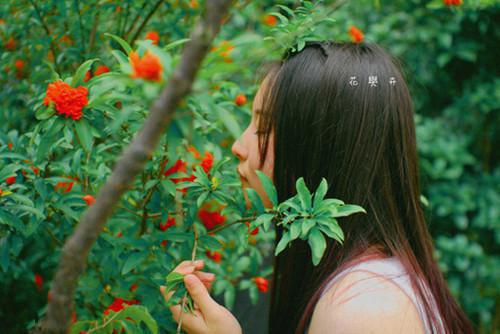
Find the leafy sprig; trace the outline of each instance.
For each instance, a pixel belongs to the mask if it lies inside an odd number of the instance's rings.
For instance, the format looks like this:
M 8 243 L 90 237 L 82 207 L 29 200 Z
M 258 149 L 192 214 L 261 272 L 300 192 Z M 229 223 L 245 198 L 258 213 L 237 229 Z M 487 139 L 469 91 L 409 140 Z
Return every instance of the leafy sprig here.
M 330 16 L 334 11 L 344 1 L 338 1 L 338 3 L 329 8 L 320 8 L 322 1 L 314 3 L 310 1 L 302 1 L 301 5 L 293 10 L 286 6 L 282 5 L 275 5 L 282 10 L 287 16 L 275 11 L 268 14 L 275 16 L 279 19 L 279 23 L 270 30 L 270 34 L 263 39 L 266 41 L 270 41 L 277 50 L 279 54 L 283 54 L 287 50 L 297 52 L 303 49 L 307 41 L 316 40 L 322 37 L 316 34 L 316 30 L 321 23 L 334 23 L 337 21 Z
M 315 192 L 311 194 L 302 177 L 296 181 L 296 195 L 280 204 L 277 203 L 277 192 L 272 182 L 264 173 L 257 171 L 258 176 L 268 197 L 273 205 L 273 208 L 262 210 L 260 215 L 251 223 L 251 228 L 262 226 L 265 230 L 269 229 L 271 223 L 275 221 L 277 226 L 282 226 L 284 230 L 281 238 L 275 250 L 276 256 L 289 246 L 292 241 L 298 239 L 307 240 L 311 249 L 313 265 L 317 265 L 323 256 L 326 246 L 325 236 L 335 240 L 342 244 L 344 240 L 344 234 L 338 223 L 337 218 L 348 216 L 355 213 L 366 212 L 361 206 L 345 203 L 339 199 L 325 198 L 328 188 L 327 180 L 323 178 Z M 252 204 L 258 199 L 250 197 Z M 261 208 L 261 203 L 257 203 L 254 207 Z

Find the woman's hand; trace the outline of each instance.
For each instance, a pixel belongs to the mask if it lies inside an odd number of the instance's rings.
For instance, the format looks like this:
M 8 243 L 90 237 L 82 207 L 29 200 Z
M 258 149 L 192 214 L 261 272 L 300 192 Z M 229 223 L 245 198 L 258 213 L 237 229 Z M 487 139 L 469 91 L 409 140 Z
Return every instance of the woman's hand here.
M 211 287 L 211 284 L 215 278 L 214 274 L 198 271 L 204 267 L 203 259 L 196 261 L 184 261 L 173 270 L 184 275 L 184 282 L 187 290 L 193 300 L 195 309 L 193 314 L 183 312 L 179 304 L 170 307 L 174 320 L 178 322 L 182 312 L 182 328 L 190 334 L 217 334 L 221 333 L 234 334 L 238 334 L 242 333 L 241 327 L 236 319 L 227 309 L 220 305 L 211 298 L 207 289 Z M 165 295 L 165 287 L 161 285 L 160 290 L 166 302 L 173 296 L 173 291 Z

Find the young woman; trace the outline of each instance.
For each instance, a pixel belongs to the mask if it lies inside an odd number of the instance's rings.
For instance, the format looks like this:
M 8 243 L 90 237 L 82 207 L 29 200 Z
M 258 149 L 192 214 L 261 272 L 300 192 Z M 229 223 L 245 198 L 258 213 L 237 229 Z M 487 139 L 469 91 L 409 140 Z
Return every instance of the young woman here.
M 374 43 L 346 43 L 326 41 L 309 43 L 299 52 L 287 52 L 281 61 L 270 67 L 254 99 L 252 120 L 240 139 L 233 144 L 232 152 L 239 160 L 238 170 L 244 187 L 252 187 L 269 204 L 255 171 L 261 170 L 273 179 L 281 202 L 294 195 L 295 181 L 302 175 L 310 189 L 315 189 L 324 176 L 330 185 L 327 196 L 363 206 L 368 214 L 357 214 L 341 219 L 340 224 L 345 234 L 344 246 L 330 239 L 323 258 L 318 266 L 313 267 L 308 243 L 298 239 L 275 259 L 269 322 L 269 333 L 420 333 L 473 333 L 471 324 L 451 294 L 433 256 L 433 245 L 424 218 L 420 200 L 419 177 L 412 101 L 399 62 Z M 233 315 L 211 298 L 207 289 L 215 277 L 202 271 L 202 262 L 184 262 L 175 270 L 185 274 L 185 283 L 197 306 L 197 315 L 183 314 L 182 325 L 190 333 L 241 333 L 241 328 Z M 180 305 L 170 308 L 175 320 L 179 319 Z M 283 232 L 277 228 L 277 241 Z

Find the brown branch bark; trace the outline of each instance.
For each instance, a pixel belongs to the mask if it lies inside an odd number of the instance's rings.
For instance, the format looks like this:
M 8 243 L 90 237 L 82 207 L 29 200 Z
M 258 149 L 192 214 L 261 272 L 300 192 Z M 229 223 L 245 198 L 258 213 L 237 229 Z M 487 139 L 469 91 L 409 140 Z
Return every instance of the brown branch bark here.
M 70 324 L 70 317 L 74 306 L 73 299 L 79 276 L 85 271 L 87 256 L 107 220 L 111 216 L 121 197 L 152 155 L 162 135 L 171 121 L 176 108 L 183 97 L 189 93 L 202 61 L 207 53 L 214 38 L 219 31 L 221 18 L 227 13 L 231 0 L 207 0 L 205 13 L 193 29 L 190 40 L 183 50 L 180 62 L 159 97 L 154 103 L 151 109 L 150 115 L 145 121 L 141 129 L 119 158 L 112 173 L 97 195 L 96 202 L 85 211 L 73 234 L 67 240 L 61 252 L 60 260 L 51 289 L 52 297 L 47 309 L 47 313 L 41 325 L 34 332 L 66 334 Z

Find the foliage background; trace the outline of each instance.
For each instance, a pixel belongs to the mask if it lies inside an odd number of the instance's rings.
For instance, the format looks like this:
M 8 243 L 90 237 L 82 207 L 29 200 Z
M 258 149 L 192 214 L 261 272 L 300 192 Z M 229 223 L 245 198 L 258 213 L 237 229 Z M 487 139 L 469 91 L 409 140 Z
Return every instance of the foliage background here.
M 143 39 L 146 31 L 155 30 L 160 34 L 160 46 L 185 38 L 204 4 L 200 1 L 119 1 L 21 0 L 1 2 L 0 9 L 0 173 L 10 164 L 18 165 L 16 184 L 9 186 L 0 178 L 0 189 L 12 191 L 19 196 L 0 196 L 0 322 L 13 333 L 24 332 L 44 310 L 50 279 L 56 265 L 61 242 L 71 231 L 85 205 L 81 198 L 85 193 L 94 193 L 110 172 L 114 159 L 140 125 L 157 90 L 155 85 L 135 86 L 124 81 L 112 89 L 115 94 L 106 101 L 123 102 L 123 117 L 113 119 L 103 115 L 117 112 L 110 103 L 94 114 L 91 124 L 99 136 L 88 153 L 78 145 L 68 145 L 68 131 L 53 131 L 54 141 L 40 154 L 41 140 L 32 140 L 38 121 L 34 112 L 39 109 L 48 83 L 54 79 L 51 66 L 64 78 L 72 75 L 84 60 L 97 58 L 114 71 L 122 70 L 110 51 L 120 47 L 103 33 L 112 33 L 130 40 Z M 448 7 L 436 0 L 388 1 L 349 1 L 330 16 L 337 22 L 317 25 L 315 34 L 323 39 L 349 40 L 348 28 L 353 24 L 364 32 L 365 40 L 379 43 L 403 62 L 415 105 L 423 194 L 428 200 L 427 219 L 437 249 L 436 256 L 452 290 L 480 333 L 499 333 L 500 229 L 499 107 L 500 89 L 498 54 L 500 7 L 497 1 L 471 0 L 458 7 Z M 264 41 L 263 36 L 280 36 L 266 20 L 266 14 L 276 10 L 288 17 L 287 12 L 274 6 L 278 3 L 294 8 L 299 4 L 295 1 L 237 1 L 217 40 L 228 40 L 234 47 L 227 58 L 214 52 L 208 57 L 190 98 L 185 101 L 177 118 L 143 174 L 126 198 L 137 201 L 149 190 L 147 180 L 155 175 L 164 156 L 190 158 L 179 148 L 188 143 L 213 153 L 217 161 L 230 154 L 230 144 L 249 120 L 250 102 L 257 89 L 255 72 L 263 62 L 280 56 L 276 41 Z M 182 254 L 149 246 L 166 238 L 157 228 L 158 220 L 146 219 L 145 232 L 140 234 L 142 220 L 124 210 L 116 214 L 92 251 L 87 274 L 81 280 L 77 297 L 78 319 L 97 319 L 116 296 L 141 299 L 164 330 L 171 327 L 155 285 L 155 273 L 167 273 Z M 258 249 L 245 253 L 247 260 L 235 270 L 238 277 L 265 276 L 269 273 L 261 258 L 269 253 L 273 236 L 260 233 L 256 238 Z M 162 212 L 161 219 L 166 219 L 163 199 L 173 194 L 163 187 L 152 192 L 151 201 L 137 211 Z M 230 247 L 224 251 L 225 260 L 220 264 L 209 262 L 209 270 L 228 276 L 230 264 L 243 255 Z M 70 194 L 53 191 L 53 185 L 69 175 L 87 180 L 76 184 Z M 130 253 L 147 247 L 149 251 L 134 265 L 124 266 Z M 237 94 L 246 94 L 249 103 L 238 107 L 232 102 Z M 235 297 L 226 287 L 220 288 L 222 299 L 229 303 Z M 35 272 L 45 279 L 39 291 L 34 282 Z M 181 49 L 175 48 L 170 53 L 173 67 Z M 37 176 L 28 168 L 32 163 L 41 170 Z M 24 68 L 16 71 L 15 60 L 23 60 Z M 332 7 L 332 1 L 325 1 L 318 9 Z M 133 294 L 129 290 L 131 283 L 140 286 Z M 249 290 L 253 300 L 259 299 L 254 288 Z M 188 245 L 179 241 L 180 249 Z M 14 225 L 12 216 L 19 217 Z M 112 125 L 113 131 L 105 132 Z

